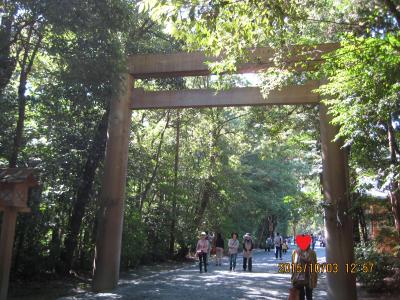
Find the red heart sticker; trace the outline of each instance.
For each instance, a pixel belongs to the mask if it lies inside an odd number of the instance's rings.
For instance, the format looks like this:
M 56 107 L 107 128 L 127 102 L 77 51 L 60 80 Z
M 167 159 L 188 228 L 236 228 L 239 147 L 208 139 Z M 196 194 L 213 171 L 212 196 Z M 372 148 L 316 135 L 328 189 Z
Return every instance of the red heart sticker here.
M 296 238 L 296 243 L 302 251 L 305 251 L 309 246 L 311 242 L 311 236 L 309 235 L 297 235 Z

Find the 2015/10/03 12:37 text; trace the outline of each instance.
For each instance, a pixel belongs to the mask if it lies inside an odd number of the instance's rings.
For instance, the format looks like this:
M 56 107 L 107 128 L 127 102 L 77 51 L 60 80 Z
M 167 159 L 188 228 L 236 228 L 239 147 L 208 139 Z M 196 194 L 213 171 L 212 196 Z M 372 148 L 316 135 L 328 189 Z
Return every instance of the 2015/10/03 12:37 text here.
M 339 264 L 335 263 L 321 263 L 309 264 L 287 263 L 278 263 L 278 273 L 291 273 L 295 272 L 300 273 L 300 272 L 321 273 L 339 273 Z M 344 270 L 346 273 L 350 273 L 365 272 L 363 273 L 373 272 L 375 264 L 371 262 L 367 262 L 361 264 L 351 263 L 347 263 L 343 265 Z

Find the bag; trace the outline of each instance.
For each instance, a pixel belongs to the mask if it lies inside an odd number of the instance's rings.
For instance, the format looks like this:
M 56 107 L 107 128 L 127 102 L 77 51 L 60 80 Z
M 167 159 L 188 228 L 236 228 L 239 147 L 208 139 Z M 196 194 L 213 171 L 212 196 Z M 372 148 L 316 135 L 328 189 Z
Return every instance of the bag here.
M 214 247 L 211 248 L 210 255 L 215 255 L 216 253 L 216 247 L 212 246 Z
M 296 287 L 300 287 L 305 286 L 307 285 L 308 281 L 306 277 L 306 273 L 304 272 L 296 272 L 294 275 L 293 281 L 293 285 Z
M 299 300 L 300 298 L 300 292 L 297 288 L 293 287 L 289 289 L 289 293 L 288 300 Z
M 309 280 L 308 276 L 309 274 L 303 271 L 301 272 L 294 272 L 292 282 L 294 287 L 300 287 L 308 285 Z M 300 254 L 296 251 L 297 258 L 296 260 L 296 264 L 301 265 L 303 270 L 304 270 L 304 265 L 305 264 L 301 263 Z

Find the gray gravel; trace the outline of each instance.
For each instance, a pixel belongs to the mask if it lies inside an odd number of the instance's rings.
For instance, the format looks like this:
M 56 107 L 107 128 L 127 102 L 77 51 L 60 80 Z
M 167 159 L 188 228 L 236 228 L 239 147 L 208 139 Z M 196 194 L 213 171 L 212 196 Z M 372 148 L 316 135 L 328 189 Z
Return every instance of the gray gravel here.
M 189 264 L 182 267 L 168 270 L 141 272 L 128 273 L 121 278 L 119 285 L 114 291 L 107 293 L 86 293 L 62 298 L 58 300 L 87 299 L 200 299 L 287 299 L 290 286 L 290 274 L 278 274 L 278 263 L 283 261 L 276 260 L 274 254 L 265 252 L 261 250 L 256 250 L 253 259 L 253 272 L 242 272 L 242 257 L 238 255 L 236 272 L 229 272 L 228 257 L 224 258 L 222 266 L 215 266 L 214 261 L 210 262 L 208 273 L 199 273 L 198 266 L 194 264 Z M 321 300 L 326 299 L 326 282 L 324 275 L 319 275 L 318 287 L 314 291 L 314 299 Z M 325 253 L 324 248 L 316 247 L 319 262 L 325 262 Z M 290 261 L 292 248 L 284 257 L 283 262 Z

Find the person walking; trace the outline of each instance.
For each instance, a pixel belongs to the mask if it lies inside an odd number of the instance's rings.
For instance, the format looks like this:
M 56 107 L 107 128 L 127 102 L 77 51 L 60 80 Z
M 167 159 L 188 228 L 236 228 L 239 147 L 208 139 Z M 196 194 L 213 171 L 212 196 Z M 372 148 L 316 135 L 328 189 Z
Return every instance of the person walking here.
M 221 234 L 222 233 L 217 233 L 216 240 L 215 238 L 216 256 L 216 266 L 221 266 L 222 264 L 222 260 L 224 248 L 224 240 Z
M 288 248 L 288 244 L 286 239 L 285 239 L 282 245 L 282 251 L 285 255 L 287 252 Z
M 229 239 L 228 244 L 229 253 L 230 259 L 230 271 L 235 271 L 236 266 L 236 262 L 239 245 L 239 241 L 237 240 L 238 234 L 235 232 L 231 234 L 231 239 Z
M 313 250 L 314 250 L 316 242 L 316 235 L 315 237 L 312 233 L 311 235 L 312 249 Z
M 318 273 L 316 272 L 310 272 L 310 268 L 305 266 L 315 265 L 317 262 L 317 256 L 315 250 L 310 249 L 310 244 L 307 249 L 303 251 L 299 247 L 293 251 L 292 256 L 292 264 L 302 266 L 294 268 L 291 278 L 291 281 L 294 287 L 299 290 L 300 297 L 299 300 L 312 300 L 312 295 L 313 289 L 317 287 Z
M 201 232 L 200 237 L 200 238 L 197 243 L 196 251 L 197 255 L 199 258 L 199 265 L 200 273 L 202 273 L 202 267 L 204 264 L 204 271 L 207 272 L 207 254 L 209 246 L 209 243 L 207 239 L 206 238 L 207 235 L 206 232 Z
M 244 237 L 243 246 L 243 271 L 246 271 L 247 268 L 250 273 L 252 270 L 252 253 L 254 246 L 251 235 L 250 233 L 246 233 Z
M 272 240 L 271 237 L 268 237 L 266 241 L 266 250 L 264 250 L 270 252 L 270 250 L 272 246 L 273 242 L 272 244 Z
M 279 234 L 279 232 L 278 231 L 274 239 L 275 251 L 275 255 L 277 260 L 278 258 L 278 253 L 280 258 L 282 261 L 282 238 Z
M 205 231 L 206 235 L 206 240 L 208 240 L 208 243 L 209 247 L 208 245 L 207 256 L 207 265 L 210 260 L 211 256 L 211 251 L 213 240 L 214 237 L 212 233 L 209 234 L 208 231 Z

